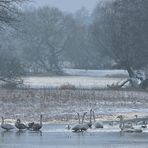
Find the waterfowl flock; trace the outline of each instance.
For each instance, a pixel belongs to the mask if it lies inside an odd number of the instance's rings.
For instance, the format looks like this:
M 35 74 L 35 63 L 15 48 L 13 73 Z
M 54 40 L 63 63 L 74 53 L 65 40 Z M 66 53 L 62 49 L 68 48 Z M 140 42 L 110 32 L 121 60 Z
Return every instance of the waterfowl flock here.
M 2 121 L 1 124 L 1 128 L 7 131 L 9 131 L 15 129 L 15 128 L 19 130 L 24 130 L 39 131 L 42 127 L 42 115 L 40 115 L 40 123 L 36 123 L 32 122 L 27 124 L 29 125 L 27 125 L 23 123 L 22 123 L 20 119 L 17 119 L 14 125 L 14 126 L 10 124 L 6 124 L 4 121 L 4 117 L 1 117 Z
M 85 118 L 87 114 L 87 112 L 84 112 L 82 115 L 82 119 L 81 121 L 80 113 L 77 113 L 78 123 L 74 125 L 69 125 L 69 123 L 66 127 L 66 129 L 71 131 L 74 132 L 83 132 L 88 130 L 89 129 L 100 129 L 105 128 L 104 126 L 105 124 L 103 123 L 108 123 L 106 124 L 110 125 L 114 126 L 114 123 L 118 126 L 121 132 L 126 132 L 131 133 L 136 132 L 134 133 L 139 133 L 143 132 L 143 129 L 147 128 L 148 121 L 148 117 L 142 118 L 138 118 L 137 114 L 136 116 L 135 114 L 135 118 L 126 120 L 125 121 L 124 117 L 121 115 L 116 118 L 120 120 L 118 120 L 105 122 L 100 121 L 96 121 L 96 119 L 95 112 L 91 109 L 89 112 L 89 121 L 86 121 L 85 123 Z M 22 123 L 20 119 L 17 119 L 14 125 L 9 124 L 5 123 L 4 117 L 1 117 L 2 121 L 1 124 L 1 128 L 7 131 L 9 131 L 15 129 L 15 128 L 19 130 L 25 130 L 36 131 L 40 131 L 42 127 L 43 126 L 42 121 L 43 116 L 41 114 L 40 117 L 40 121 L 39 123 L 31 122 L 27 124 Z
M 110 121 L 106 121 L 107 124 L 110 125 L 114 126 L 114 123 L 116 123 L 116 126 L 117 124 L 121 132 L 125 132 L 132 133 L 132 132 L 139 133 L 143 132 L 143 129 L 147 128 L 148 121 L 148 117 L 142 118 L 138 118 L 137 114 L 136 116 L 135 114 L 135 118 L 133 119 L 124 120 L 124 117 L 121 115 L 116 118 L 120 120 Z M 104 122 L 100 121 L 96 121 L 96 118 L 95 113 L 91 108 L 89 116 L 89 122 L 84 122 L 86 114 L 87 114 L 87 112 L 83 113 L 82 120 L 81 122 L 80 118 L 80 114 L 78 112 L 77 114 L 78 120 L 78 124 L 72 126 L 72 128 L 69 124 L 67 127 L 68 127 L 67 129 L 72 131 L 75 132 L 80 132 L 87 131 L 87 130 L 92 128 L 95 129 L 101 129 L 105 128 L 104 126 Z M 93 120 L 92 122 L 92 118 L 93 116 Z

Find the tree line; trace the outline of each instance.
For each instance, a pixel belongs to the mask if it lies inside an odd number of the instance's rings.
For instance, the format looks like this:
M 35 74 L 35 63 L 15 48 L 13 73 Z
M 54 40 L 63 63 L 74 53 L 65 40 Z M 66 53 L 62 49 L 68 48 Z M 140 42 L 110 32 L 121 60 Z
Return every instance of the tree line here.
M 18 5 L 25 1 L 21 0 L 5 0 L 0 2 L 0 7 L 2 8 L 0 12 L 0 25 L 1 29 L 0 42 L 0 54 L 1 52 L 0 70 L 1 80 L 10 80 L 15 79 L 25 74 L 34 75 L 34 74 L 59 75 L 63 75 L 63 68 L 92 69 L 107 69 L 115 68 L 128 70 L 129 78 L 128 80 L 133 87 L 139 87 L 139 84 L 143 89 L 147 83 L 147 74 L 146 76 L 148 51 L 147 49 L 148 45 L 148 2 L 147 0 L 116 0 L 112 1 L 98 2 L 94 10 L 91 15 L 84 7 L 73 14 L 63 12 L 56 8 L 49 7 L 35 8 L 28 10 L 24 10 L 20 12 Z

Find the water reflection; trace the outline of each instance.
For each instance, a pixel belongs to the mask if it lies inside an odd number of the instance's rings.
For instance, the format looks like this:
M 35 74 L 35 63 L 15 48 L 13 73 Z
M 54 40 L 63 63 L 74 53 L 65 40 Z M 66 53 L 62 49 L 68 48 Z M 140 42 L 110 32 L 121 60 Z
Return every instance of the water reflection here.
M 1 137 L 9 136 L 13 134 L 13 131 L 1 131 Z
M 99 148 L 97 147 L 106 148 L 147 148 L 148 143 L 147 139 L 148 135 L 148 133 L 140 133 L 142 134 L 136 133 L 125 133 L 117 132 L 119 131 L 113 132 L 114 131 L 108 132 L 91 130 L 87 132 L 77 133 L 72 133 L 74 132 L 64 130 L 64 127 L 62 130 L 62 126 L 57 126 L 51 125 L 53 126 L 46 126 L 41 130 L 43 131 L 26 131 L 28 130 L 22 131 L 17 131 L 17 130 L 6 132 L 8 131 L 1 131 L 0 138 L 0 148 L 29 148 L 37 147 L 38 148 Z

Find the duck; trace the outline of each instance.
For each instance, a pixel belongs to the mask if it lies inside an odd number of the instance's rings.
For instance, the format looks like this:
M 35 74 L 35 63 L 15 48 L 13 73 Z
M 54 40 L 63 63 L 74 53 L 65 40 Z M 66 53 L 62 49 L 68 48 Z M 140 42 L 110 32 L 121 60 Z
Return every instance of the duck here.
M 3 129 L 7 131 L 15 129 L 14 128 L 14 126 L 10 124 L 5 124 L 4 121 L 4 117 L 0 117 L 2 118 L 1 127 Z
M 20 122 L 22 121 L 19 119 L 18 118 L 15 124 L 15 127 L 20 130 L 28 129 L 26 128 L 28 127 L 24 124 Z

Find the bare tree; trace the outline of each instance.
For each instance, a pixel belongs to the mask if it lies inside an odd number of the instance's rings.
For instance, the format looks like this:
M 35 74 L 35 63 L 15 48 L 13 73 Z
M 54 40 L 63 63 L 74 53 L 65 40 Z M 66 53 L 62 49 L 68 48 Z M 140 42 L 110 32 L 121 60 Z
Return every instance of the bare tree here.
M 21 36 L 24 42 L 24 53 L 26 53 L 26 58 L 35 63 L 40 67 L 40 69 L 45 71 L 49 74 L 61 74 L 62 72 L 60 60 L 62 57 L 63 49 L 64 51 L 65 42 L 67 39 L 66 20 L 66 16 L 60 11 L 56 8 L 53 8 L 45 7 L 40 9 L 31 11 L 32 12 L 26 12 L 20 24 L 20 28 L 22 33 Z M 28 55 L 28 50 L 30 53 L 30 55 Z
M 96 40 L 96 42 L 99 46 L 99 48 L 102 48 L 102 52 L 104 55 L 108 55 L 112 57 L 116 63 L 117 67 L 120 68 L 127 70 L 129 74 L 130 79 L 129 80 L 132 86 L 135 87 L 139 87 L 138 83 L 135 83 L 135 80 L 143 81 L 142 77 L 137 74 L 137 70 L 141 70 L 142 68 L 146 67 L 148 63 L 147 60 L 148 53 L 147 49 L 148 45 L 148 31 L 147 27 L 148 23 L 148 8 L 147 10 L 148 1 L 144 0 L 133 0 L 135 1 L 127 0 L 115 0 L 102 5 L 103 6 L 98 5 L 95 11 L 94 31 L 94 35 Z
M 28 1 L 26 0 L 0 0 L 0 24 L 1 28 L 5 28 L 5 25 L 10 25 L 17 20 L 17 18 L 20 13 L 19 8 L 20 8 L 20 4 L 25 1 Z

